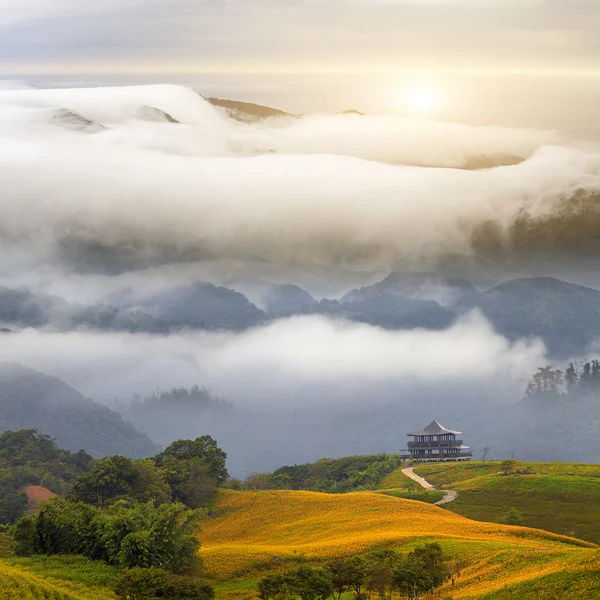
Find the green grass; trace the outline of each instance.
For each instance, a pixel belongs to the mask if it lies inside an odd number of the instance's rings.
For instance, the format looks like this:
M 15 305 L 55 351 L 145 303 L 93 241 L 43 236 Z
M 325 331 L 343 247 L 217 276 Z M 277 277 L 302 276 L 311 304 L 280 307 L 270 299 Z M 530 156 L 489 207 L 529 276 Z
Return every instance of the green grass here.
M 247 600 L 254 599 L 258 596 L 256 590 L 260 577 L 241 580 L 236 580 L 224 581 L 213 583 L 215 591 L 215 600 Z
M 448 463 L 434 463 L 416 466 L 415 471 L 437 487 L 456 489 L 459 494 L 457 500 L 444 506 L 449 510 L 475 520 L 500 522 L 513 506 L 523 515 L 525 525 L 579 538 L 600 544 L 600 466 L 574 463 L 519 463 L 517 470 L 526 472 L 522 474 L 502 475 L 499 461 L 492 462 Z
M 437 490 L 428 490 L 420 487 L 418 490 L 407 490 L 402 488 L 398 489 L 392 489 L 378 490 L 377 493 L 383 494 L 399 498 L 403 498 L 407 499 L 430 503 L 434 503 L 440 500 L 444 497 L 444 492 Z

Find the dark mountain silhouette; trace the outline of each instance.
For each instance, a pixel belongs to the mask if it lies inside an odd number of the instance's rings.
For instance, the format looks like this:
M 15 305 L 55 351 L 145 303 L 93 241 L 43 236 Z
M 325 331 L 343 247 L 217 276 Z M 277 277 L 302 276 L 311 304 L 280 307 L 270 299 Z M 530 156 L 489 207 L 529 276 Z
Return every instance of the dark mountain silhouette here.
M 456 304 L 456 311 L 464 312 L 477 308 L 493 324 L 497 331 L 511 340 L 538 337 L 545 341 L 551 356 L 562 358 L 579 354 L 596 338 L 600 335 L 600 291 L 548 277 L 513 280 L 503 283 L 484 292 L 465 297 Z
M 243 329 L 257 325 L 264 319 L 264 313 L 253 304 L 242 294 L 226 287 L 219 287 L 209 283 L 198 282 L 190 286 L 161 293 L 137 303 L 136 307 L 174 328 L 183 327 L 214 329 Z
M 168 325 L 142 312 L 120 310 L 110 305 L 86 305 L 68 302 L 61 298 L 55 296 L 23 290 L 0 287 L 0 324 L 18 328 L 36 328 L 47 327 L 61 331 L 65 331 L 82 328 L 110 331 L 145 332 L 159 333 L 168 331 Z
M 433 274 L 413 272 L 400 273 L 396 272 L 389 274 L 385 279 L 373 285 L 348 292 L 341 300 L 345 302 L 364 302 L 376 297 L 384 296 L 449 301 L 453 303 L 464 296 L 476 293 L 476 289 L 471 282 L 464 278 L 449 278 Z
M 138 431 L 120 415 L 84 396 L 61 380 L 14 363 L 0 363 L 0 431 L 10 430 L 35 429 L 56 439 L 59 446 L 73 452 L 83 449 L 94 457 L 99 457 L 118 454 L 130 457 L 154 456 L 161 449 L 148 436 Z
M 273 286 L 263 301 L 267 313 L 282 313 L 300 310 L 316 305 L 316 301 L 309 292 L 295 285 L 286 284 Z

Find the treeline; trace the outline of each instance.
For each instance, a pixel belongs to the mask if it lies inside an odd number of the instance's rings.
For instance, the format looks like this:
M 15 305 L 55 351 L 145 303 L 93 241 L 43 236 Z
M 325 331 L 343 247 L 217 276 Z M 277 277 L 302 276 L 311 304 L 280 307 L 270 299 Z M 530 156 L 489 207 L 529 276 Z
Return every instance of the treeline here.
M 15 553 L 19 556 L 72 554 L 104 562 L 124 570 L 114 591 L 122 598 L 191 598 L 210 600 L 213 596 L 212 589 L 196 577 L 200 569 L 198 528 L 202 510 L 210 506 L 219 485 L 227 479 L 226 455 L 209 435 L 192 440 L 178 440 L 153 459 L 136 460 L 115 456 L 96 461 L 84 462 L 85 455 L 63 455 L 65 460 L 89 469 L 77 476 L 62 498 L 54 498 L 45 502 L 37 513 L 21 517 L 9 530 Z M 61 453 L 47 437 L 30 432 L 16 432 L 16 440 L 29 439 L 29 444 L 14 445 L 5 451 L 8 455 L 17 453 L 21 461 Z
M 358 555 L 334 559 L 321 568 L 303 566 L 281 573 L 269 575 L 261 579 L 258 585 L 259 599 L 264 600 L 325 600 L 330 597 L 334 600 L 339 600 L 348 593 L 358 600 L 364 599 L 374 595 L 382 600 L 397 595 L 413 599 L 425 592 L 432 592 L 450 580 L 454 584 L 454 577 L 458 577 L 463 566 L 461 561 L 449 561 L 439 543 L 430 543 L 416 548 L 407 554 L 401 554 L 390 549 L 376 551 L 364 557 Z
M 213 397 L 206 388 L 195 385 L 190 388 L 174 388 L 167 392 L 158 392 L 146 397 L 135 396 L 134 399 L 128 407 L 130 411 L 186 409 L 201 410 L 229 410 L 233 407 L 232 403 L 218 397 Z
M 583 361 L 579 363 L 570 363 L 564 372 L 559 369 L 554 369 L 550 366 L 539 368 L 536 374 L 534 374 L 526 389 L 526 398 L 538 399 L 543 397 L 556 399 L 594 394 L 600 394 L 600 359 L 595 359 L 590 361 Z
M 372 489 L 376 488 L 386 476 L 401 465 L 402 461 L 398 455 L 386 454 L 353 456 L 337 459 L 321 459 L 314 463 L 282 467 L 270 474 L 253 473 L 242 482 L 234 480 L 229 484 L 238 489 L 260 490 L 269 489 L 304 490 L 333 493 L 344 493 L 352 491 Z
M 90 469 L 94 462 L 91 456 L 82 450 L 74 453 L 59 448 L 50 436 L 40 434 L 34 429 L 29 430 L 9 431 L 0 434 L 0 525 L 12 525 L 25 513 L 29 502 L 28 497 L 24 490 L 29 486 L 41 486 L 58 495 L 63 494 L 78 477 Z

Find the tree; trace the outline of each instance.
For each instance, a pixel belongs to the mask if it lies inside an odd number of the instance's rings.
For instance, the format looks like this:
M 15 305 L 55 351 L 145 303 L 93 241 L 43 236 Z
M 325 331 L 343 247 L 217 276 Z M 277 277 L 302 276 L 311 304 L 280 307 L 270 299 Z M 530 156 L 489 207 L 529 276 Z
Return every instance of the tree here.
M 102 505 L 108 501 L 124 496 L 130 495 L 137 481 L 138 473 L 132 460 L 119 456 L 114 456 L 98 461 L 90 472 L 84 474 L 79 477 L 67 495 L 68 499 L 74 502 L 80 501 L 89 504 Z
M 482 450 L 482 455 L 481 459 L 484 463 L 487 459 L 487 457 L 491 449 L 492 448 L 485 446 Z
M 167 457 L 172 457 L 178 460 L 188 460 L 199 459 L 204 462 L 210 475 L 215 478 L 218 484 L 225 482 L 229 476 L 226 467 L 226 462 L 227 454 L 217 446 L 217 442 L 211 437 L 207 435 L 192 440 L 179 440 L 174 442 L 163 452 L 155 457 L 156 465 L 161 466 L 164 461 Z
M 193 459 L 179 460 L 169 456 L 164 459 L 162 463 L 166 481 L 170 487 L 173 500 L 180 502 L 193 509 L 199 508 L 209 504 L 217 491 L 217 483 L 215 478 L 210 474 L 204 461 L 197 458 Z
M 354 556 L 349 559 L 352 575 L 350 585 L 354 592 L 357 599 L 362 596 L 362 589 L 365 584 L 367 573 L 367 566 L 365 560 L 359 556 Z
M 567 393 L 570 393 L 577 386 L 578 382 L 578 376 L 577 372 L 573 363 L 570 363 L 568 367 L 565 372 L 565 381 L 566 385 Z
M 399 557 L 396 553 L 390 550 L 381 550 L 370 555 L 367 559 L 365 572 L 366 576 L 365 581 L 366 587 L 368 591 L 377 593 L 381 599 L 384 599 L 392 589 L 394 581 L 394 571 L 398 563 Z
M 88 504 L 101 505 L 123 498 L 128 498 L 141 502 L 153 501 L 156 505 L 171 501 L 171 490 L 165 478 L 165 474 L 162 470 L 158 469 L 152 460 L 133 460 L 119 456 L 114 456 L 100 460 L 96 463 L 91 471 L 80 476 L 67 494 L 68 499 L 75 502 L 80 501 Z
M 442 547 L 436 543 L 431 543 L 416 548 L 400 561 L 394 572 L 394 587 L 406 593 L 412 598 L 419 592 L 432 591 L 443 584 L 448 578 L 448 568 L 445 562 Z
M 291 591 L 290 591 L 288 578 L 284 575 L 280 574 L 275 574 L 271 575 L 267 575 L 260 580 L 257 587 L 260 600 L 288 600 L 292 595 Z
M 20 491 L 8 489 L 7 490 L 0 492 L 0 523 L 13 525 L 23 514 L 28 504 L 28 499 L 26 494 Z
M 334 559 L 327 564 L 326 568 L 329 573 L 333 588 L 333 594 L 334 600 L 341 600 L 342 594 L 353 587 L 353 583 L 355 582 L 355 570 L 351 559 L 343 557 Z
M 301 566 L 287 574 L 287 577 L 289 589 L 303 600 L 325 600 L 333 593 L 333 586 L 330 575 L 326 571 L 305 566 Z
M 126 501 L 118 501 L 106 507 L 100 507 L 58 499 L 54 499 L 45 503 L 37 515 L 21 518 L 11 530 L 18 555 L 28 555 L 38 553 L 50 555 L 59 554 L 77 554 L 101 560 L 121 568 L 141 567 L 145 568 L 158 567 L 176 573 L 182 573 L 197 565 L 199 544 L 198 537 L 199 514 L 180 504 L 163 504 L 157 507 L 151 502 L 144 504 L 131 504 Z

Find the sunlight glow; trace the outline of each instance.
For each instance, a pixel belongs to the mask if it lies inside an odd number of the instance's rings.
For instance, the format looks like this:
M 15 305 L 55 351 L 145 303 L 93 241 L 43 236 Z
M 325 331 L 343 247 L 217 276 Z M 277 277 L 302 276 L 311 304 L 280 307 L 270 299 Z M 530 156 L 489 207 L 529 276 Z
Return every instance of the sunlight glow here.
M 429 85 L 421 84 L 409 86 L 405 89 L 403 95 L 403 102 L 405 110 L 411 114 L 424 115 L 431 115 L 439 105 L 440 99 L 438 90 Z

